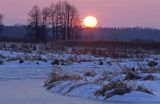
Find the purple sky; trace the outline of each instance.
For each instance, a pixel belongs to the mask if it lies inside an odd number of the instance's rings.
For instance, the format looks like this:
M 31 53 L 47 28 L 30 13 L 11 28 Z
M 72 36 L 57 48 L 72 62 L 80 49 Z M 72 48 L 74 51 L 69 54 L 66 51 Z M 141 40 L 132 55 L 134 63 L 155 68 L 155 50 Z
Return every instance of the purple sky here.
M 160 0 L 68 0 L 78 8 L 82 19 L 86 16 L 88 15 L 92 15 L 98 18 L 98 26 L 138 26 L 149 27 L 160 28 Z M 59 0 L 0 0 L 0 13 L 6 14 L 5 15 L 5 24 L 9 25 L 11 24 L 22 23 L 26 23 L 27 14 L 35 4 L 37 4 L 41 7 L 44 7 L 49 5 L 50 3 L 58 1 Z

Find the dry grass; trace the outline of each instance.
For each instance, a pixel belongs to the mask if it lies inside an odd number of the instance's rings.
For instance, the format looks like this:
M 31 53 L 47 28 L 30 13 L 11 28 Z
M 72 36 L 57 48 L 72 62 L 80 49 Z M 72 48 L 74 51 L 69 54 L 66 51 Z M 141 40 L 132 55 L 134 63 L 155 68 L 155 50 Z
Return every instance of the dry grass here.
M 49 52 L 52 53 L 61 53 L 80 54 L 88 54 L 100 57 L 110 57 L 115 59 L 122 58 L 143 58 L 147 53 L 147 55 L 151 53 L 154 54 L 158 53 L 160 50 L 159 44 L 157 48 L 152 48 L 151 46 L 155 46 L 153 45 L 157 43 L 141 43 L 125 42 L 107 41 L 58 41 L 56 42 L 52 42 L 44 44 L 37 43 L 33 43 L 13 42 L 0 42 L 0 50 L 4 50 L 17 52 L 32 53 L 34 50 L 38 54 Z M 69 47 L 73 48 L 69 51 L 68 52 L 68 47 Z M 146 44 L 150 46 L 150 49 L 149 47 L 144 45 Z M 100 64 L 103 64 L 101 61 Z
M 74 84 L 63 94 L 66 95 L 67 94 L 76 88 L 90 84 L 97 84 L 93 82 L 83 82 L 85 83 L 80 83 Z
M 123 95 L 131 92 L 134 91 L 142 92 L 147 93 L 153 95 L 154 95 L 153 92 L 144 86 L 136 84 L 135 83 L 131 85 L 131 84 L 128 83 L 123 81 L 117 80 L 118 81 L 110 82 L 109 83 L 104 85 L 98 90 L 93 94 L 96 96 L 102 96 L 106 99 L 116 95 Z
M 143 73 L 159 73 L 160 72 L 160 68 L 139 68 L 138 70 L 142 71 L 140 72 Z
M 93 70 L 86 70 L 84 74 L 85 76 L 89 76 L 94 77 L 96 74 L 97 73 Z
M 5 56 L 0 54 L 0 59 L 5 59 L 6 57 Z
M 59 65 L 60 63 L 60 61 L 56 59 L 50 64 L 55 65 Z
M 148 64 L 149 67 L 154 67 L 158 65 L 159 64 L 155 61 L 149 61 Z
M 116 82 L 111 82 L 106 85 L 102 86 L 100 90 L 97 91 L 93 94 L 96 96 L 102 96 L 106 98 L 106 99 L 115 95 L 124 95 L 126 93 L 130 93 L 131 89 L 131 88 L 127 86 L 127 84 L 121 81 L 114 81 Z
M 142 79 L 145 80 L 154 80 L 156 77 L 154 75 L 150 74 L 148 75 L 147 75 Z
M 139 74 L 134 71 L 129 69 L 125 70 L 125 75 L 126 73 L 125 80 L 134 80 L 141 79 L 141 76 L 137 75 Z
M 54 73 L 51 74 L 47 80 L 47 82 L 46 80 L 44 86 L 47 87 L 48 87 L 54 83 L 60 81 L 74 80 L 82 80 L 83 78 L 79 75 L 75 74 L 74 76 L 74 74 L 70 75 L 64 74 L 59 74 L 54 72 Z
M 137 91 L 147 93 L 153 95 L 155 94 L 151 91 L 151 90 L 146 87 L 142 85 L 135 84 L 131 86 L 133 91 Z
M 2 65 L 4 63 L 3 60 L 0 60 L 0 65 Z
M 19 60 L 20 65 L 21 64 L 24 63 L 24 60 L 20 59 L 22 60 Z

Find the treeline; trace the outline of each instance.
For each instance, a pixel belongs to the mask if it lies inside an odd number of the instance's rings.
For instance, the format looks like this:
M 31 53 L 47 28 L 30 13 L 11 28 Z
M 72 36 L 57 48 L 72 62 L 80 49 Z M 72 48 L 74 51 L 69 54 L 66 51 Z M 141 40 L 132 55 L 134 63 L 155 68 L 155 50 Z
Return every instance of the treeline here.
M 110 27 L 106 28 L 100 28 L 102 27 L 94 29 L 91 33 L 90 31 L 90 37 L 88 37 L 92 40 L 107 40 L 124 41 L 160 41 L 160 30 L 158 29 L 149 28 L 135 27 L 131 28 L 131 27 L 122 28 L 118 27 L 108 28 Z M 84 40 L 87 39 L 85 34 L 86 34 L 87 31 L 85 30 L 83 33 L 83 38 Z
M 4 17 L 1 13 L 0 16 L 0 35 L 3 30 L 3 25 L 4 27 L 3 21 Z
M 29 34 L 34 35 L 35 39 L 38 41 L 46 42 L 46 36 L 48 32 L 48 29 L 52 29 L 52 40 L 74 40 L 79 39 L 79 37 L 81 29 L 81 25 L 79 17 L 79 15 L 78 11 L 75 6 L 66 1 L 60 1 L 55 4 L 52 4 L 48 7 L 44 7 L 46 8 L 40 9 L 36 4 L 28 14 L 28 26 L 27 30 Z
M 156 29 L 148 28 L 141 28 L 138 27 L 134 28 L 96 28 L 96 29 L 89 32 L 85 29 L 83 27 L 82 32 L 79 36 L 80 36 L 82 40 L 98 40 L 98 41 L 103 40 L 126 41 L 160 41 L 160 30 Z M 30 35 L 28 35 L 28 31 L 26 29 L 27 26 L 23 26 L 18 25 L 14 26 L 4 26 L 4 28 L 2 34 L 0 35 L 0 39 L 3 40 L 12 41 L 16 40 L 17 41 L 35 41 L 35 37 Z M 53 38 L 52 29 L 50 28 L 46 30 L 48 31 L 48 32 L 46 36 L 46 41 L 53 41 L 52 36 Z M 88 38 L 88 36 L 90 36 L 89 39 Z

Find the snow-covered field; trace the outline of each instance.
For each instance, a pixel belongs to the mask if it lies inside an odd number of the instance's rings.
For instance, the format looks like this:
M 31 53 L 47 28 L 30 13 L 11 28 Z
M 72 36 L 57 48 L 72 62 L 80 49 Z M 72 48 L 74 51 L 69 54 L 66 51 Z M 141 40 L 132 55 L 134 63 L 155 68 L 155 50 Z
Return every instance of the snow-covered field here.
M 47 91 L 44 89 L 42 83 L 45 81 L 41 79 L 30 79 L 24 80 L 24 79 L 22 80 L 16 80 L 0 81 L 0 93 L 1 91 L 0 98 L 0 104 L 104 104 L 101 102 L 88 100 L 88 99 L 81 98 L 75 97 L 71 97 L 63 96 L 56 94 L 51 93 Z M 112 103 L 115 104 L 117 103 Z
M 98 54 L 91 51 L 87 52 L 85 50 L 78 48 L 73 49 L 71 48 L 66 48 L 62 50 L 50 51 L 52 50 L 38 51 L 37 50 L 29 52 L 17 51 L 18 49 L 11 50 L 6 48 L 0 50 L 0 90 L 3 94 L 0 95 L 0 104 L 23 104 L 43 104 L 50 104 L 51 102 L 55 102 L 58 104 L 101 104 L 105 103 L 118 104 L 127 104 L 131 103 L 138 104 L 159 104 L 160 102 L 160 54 L 153 51 L 144 50 L 138 54 L 134 51 L 136 50 L 131 51 L 133 55 L 130 57 L 131 52 L 127 54 L 122 52 L 123 53 L 113 54 L 116 56 L 109 57 L 108 53 L 104 57 L 104 48 L 102 52 L 98 50 Z M 71 96 L 73 97 L 65 97 L 60 95 Z M 45 90 L 46 87 L 49 91 Z M 117 56 L 117 58 L 114 57 Z
M 160 72 L 142 73 L 142 72 L 137 73 L 138 71 L 140 71 L 139 67 L 148 68 L 150 69 L 150 67 L 148 67 L 147 61 L 140 61 L 138 62 L 137 60 L 134 61 L 134 60 L 131 61 L 127 59 L 127 60 L 116 61 L 114 62 L 114 59 L 112 63 L 108 65 L 108 63 L 103 65 L 99 65 L 99 62 L 98 61 L 93 61 L 93 62 L 81 62 L 81 63 L 73 63 L 73 64 L 67 66 L 55 66 L 55 69 L 50 77 L 46 83 L 50 83 L 48 86 L 48 89 L 51 90 L 52 92 L 59 93 L 62 95 L 84 97 L 85 98 L 93 99 L 93 100 L 100 100 L 100 101 L 103 101 L 105 100 L 110 102 L 132 102 L 133 103 L 139 102 L 139 103 L 147 103 L 147 102 L 156 103 L 160 103 L 160 90 L 159 89 L 160 87 Z M 96 95 L 95 92 L 96 92 L 104 87 L 103 86 L 106 86 L 107 84 L 122 81 L 130 86 L 129 87 L 133 87 L 134 90 L 129 92 L 130 93 L 122 94 L 122 95 L 117 95 L 116 94 L 108 98 L 107 99 L 105 95 L 104 96 L 100 94 Z M 133 66 L 135 69 L 136 70 L 137 67 L 137 72 L 136 72 L 138 76 L 140 76 L 140 78 L 139 79 L 130 79 L 123 80 L 125 79 L 125 75 L 122 73 L 123 69 L 130 68 L 126 70 L 132 70 Z M 136 86 L 141 86 L 144 87 L 144 89 L 146 89 L 150 91 L 154 94 L 149 94 L 142 90 L 138 90 L 136 89 Z M 147 76 L 153 75 L 154 78 L 144 79 L 147 78 Z M 155 69 L 153 68 L 154 71 L 156 69 L 156 67 L 159 68 L 159 64 L 155 67 Z M 114 89 L 111 89 L 112 90 L 106 91 L 106 93 L 111 91 L 112 92 Z M 57 75 L 57 78 L 59 78 L 59 79 L 54 78 Z M 48 82 L 48 81 L 54 81 L 51 83 L 51 82 Z M 68 78 L 68 77 L 71 77 L 71 78 Z M 76 78 L 74 79 L 74 77 Z M 152 71 L 152 68 L 151 68 Z M 100 90 L 103 91 L 103 90 Z

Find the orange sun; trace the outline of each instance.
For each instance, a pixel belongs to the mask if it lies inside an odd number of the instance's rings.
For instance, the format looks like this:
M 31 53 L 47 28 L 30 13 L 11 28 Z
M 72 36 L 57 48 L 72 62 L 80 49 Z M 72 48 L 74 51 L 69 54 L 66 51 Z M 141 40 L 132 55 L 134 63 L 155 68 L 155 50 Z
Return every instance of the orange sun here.
M 85 26 L 91 28 L 92 28 L 96 27 L 97 23 L 97 19 L 93 16 L 88 16 L 86 17 L 85 17 L 84 21 L 83 21 Z

